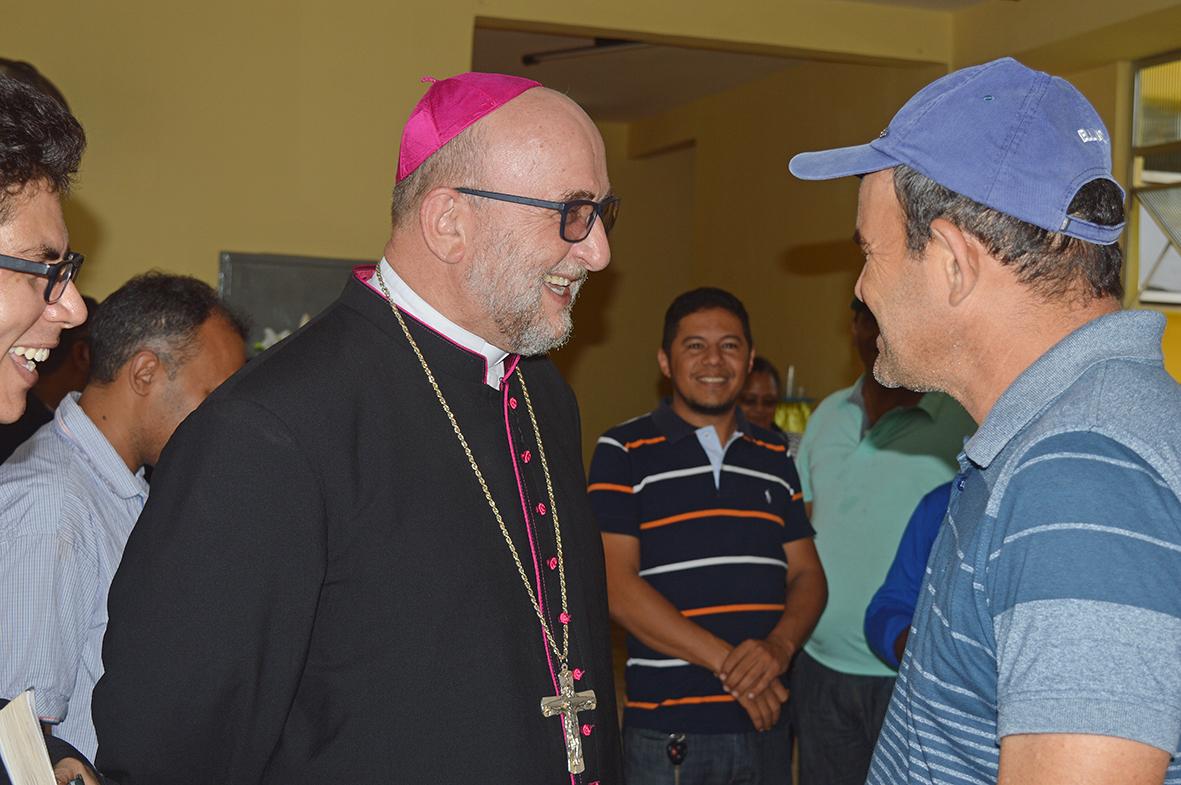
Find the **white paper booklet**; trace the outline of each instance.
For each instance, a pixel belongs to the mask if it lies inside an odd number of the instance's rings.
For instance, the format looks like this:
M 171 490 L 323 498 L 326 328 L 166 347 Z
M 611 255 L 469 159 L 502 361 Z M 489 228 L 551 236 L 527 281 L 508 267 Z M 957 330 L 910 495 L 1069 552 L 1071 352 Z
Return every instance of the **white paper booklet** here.
M 56 785 L 42 730 L 34 710 L 33 691 L 28 690 L 9 702 L 0 712 L 0 755 L 13 785 Z

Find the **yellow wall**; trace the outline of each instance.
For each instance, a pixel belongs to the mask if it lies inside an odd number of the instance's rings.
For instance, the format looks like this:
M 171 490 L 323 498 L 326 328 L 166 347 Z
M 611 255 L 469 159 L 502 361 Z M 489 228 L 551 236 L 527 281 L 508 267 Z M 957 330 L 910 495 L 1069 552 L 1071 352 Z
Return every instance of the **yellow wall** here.
M 14 4 L 5 9 L 3 55 L 31 60 L 60 86 L 87 130 L 90 142 L 74 199 L 66 212 L 74 246 L 89 257 L 80 282 L 84 291 L 103 297 L 136 272 L 155 267 L 216 281 L 217 253 L 223 249 L 369 258 L 378 256 L 388 235 L 388 194 L 392 183 L 401 124 L 422 91 L 417 76 L 464 71 L 470 60 L 472 14 L 446 14 L 431 0 L 329 4 L 308 0 L 252 2 L 208 0 L 186 5 L 147 2 Z
M 681 0 L 673 8 L 665 3 L 628 0 L 603 0 L 574 4 L 555 3 L 550 0 L 477 0 L 477 13 L 483 24 L 518 29 L 562 30 L 573 33 L 618 35 L 632 39 L 713 48 L 739 48 L 743 50 L 805 55 L 812 58 L 845 60 L 947 62 L 951 57 L 953 15 L 945 11 L 844 0 L 731 0 L 722 4 L 714 0 Z
M 827 393 L 858 371 L 846 340 L 847 300 L 860 261 L 849 239 L 855 208 L 855 182 L 800 183 L 786 174 L 786 159 L 798 150 L 861 142 L 875 135 L 906 97 L 952 62 L 964 64 L 1020 50 L 1044 67 L 1066 72 L 1098 105 L 1121 147 L 1126 132 L 1127 59 L 1140 48 L 1181 38 L 1181 25 L 1168 24 L 1181 6 L 1161 0 L 1085 1 L 1087 11 L 1047 25 L 1054 2 L 983 3 L 957 13 L 837 0 L 685 0 L 672 15 L 660 4 L 618 0 L 558 6 L 547 0 L 342 0 L 331 5 L 311 0 L 211 0 L 186 6 L 127 0 L 117 3 L 25 3 L 6 7 L 2 55 L 32 60 L 63 89 L 89 133 L 90 147 L 68 216 L 75 247 L 89 256 L 81 288 L 101 298 L 135 273 L 154 266 L 216 280 L 217 252 L 225 249 L 373 259 L 386 239 L 388 199 L 401 124 L 422 89 L 418 76 L 455 74 L 469 66 L 474 24 L 629 35 L 645 40 L 806 56 L 814 62 L 632 126 L 605 126 L 612 176 L 625 199 L 612 268 L 589 283 L 577 311 L 577 342 L 557 356 L 583 402 L 588 435 L 649 406 L 658 389 L 652 360 L 663 310 L 675 292 L 708 282 L 732 288 L 749 302 L 759 347 L 781 365 L 795 363 L 799 380 L 814 394 Z M 1080 48 L 1071 44 L 1101 38 L 1104 44 Z
M 1018 3 L 984 2 L 957 11 L 953 17 L 953 40 L 951 65 L 957 68 L 982 62 L 1004 55 L 1012 55 L 1034 67 L 1059 73 L 1086 69 L 1121 60 L 1135 60 L 1166 52 L 1181 46 L 1181 5 L 1174 0 L 1122 0 L 1117 3 L 1101 0 L 1023 0 Z
M 661 377 L 654 358 L 660 343 L 664 310 L 674 297 L 688 287 L 688 273 L 693 250 L 692 229 L 695 151 L 691 146 L 638 160 L 626 156 L 628 128 L 625 124 L 601 124 L 608 155 L 612 188 L 623 196 L 621 216 L 612 237 L 612 263 L 605 271 L 590 276 L 575 307 L 575 331 L 572 343 L 552 356 L 579 397 L 583 428 L 584 452 L 588 458 L 597 436 L 614 424 L 653 408 L 661 395 Z
M 1174 378 L 1181 382 L 1181 312 L 1174 312 L 1167 314 L 1167 323 L 1163 343 L 1163 349 L 1165 357 L 1165 366 Z
M 80 283 L 86 292 L 103 297 L 136 272 L 155 267 L 216 280 L 218 250 L 239 250 L 366 258 L 379 254 L 387 232 L 387 206 L 401 124 L 422 89 L 418 76 L 453 74 L 470 66 L 472 33 L 477 15 L 491 23 L 633 30 L 639 35 L 701 41 L 716 39 L 777 51 L 812 49 L 824 57 L 847 51 L 864 58 L 947 60 L 949 53 L 950 14 L 828 0 L 787 0 L 782 3 L 746 2 L 738 7 L 690 0 L 669 15 L 662 6 L 621 0 L 558 6 L 537 0 L 342 0 L 332 4 L 308 0 L 215 0 L 185 5 L 129 0 L 116 3 L 24 3 L 5 8 L 2 56 L 31 60 L 62 88 L 87 130 L 91 142 L 68 214 L 74 246 L 89 256 Z
M 658 147 L 662 134 L 670 144 L 688 135 L 695 140 L 697 152 L 693 263 L 687 285 L 718 285 L 732 290 L 744 300 L 751 314 L 757 348 L 779 366 L 796 365 L 796 379 L 813 395 L 822 395 L 848 383 L 860 371 L 848 343 L 849 302 L 862 259 L 851 239 L 855 222 L 857 181 L 851 178 L 832 182 L 802 182 L 788 175 L 786 162 L 794 152 L 872 140 L 906 98 L 942 71 L 937 67 L 888 67 L 827 63 L 806 63 L 736 89 L 698 101 L 690 106 L 636 125 L 645 146 Z M 856 100 L 839 100 L 838 96 L 856 96 Z
M 1129 185 L 1132 100 L 1131 91 L 1132 71 L 1131 64 L 1125 60 L 1077 71 L 1056 73 L 1069 81 L 1083 93 L 1096 109 L 1112 136 L 1113 174 L 1125 188 Z
M 849 302 L 862 259 L 852 240 L 856 206 L 856 180 L 809 184 L 791 178 L 786 167 L 790 153 L 832 144 L 856 143 L 875 136 L 902 101 L 940 69 L 811 63 L 634 124 L 603 124 L 613 188 L 625 196 L 620 222 L 612 239 L 612 266 L 589 280 L 575 312 L 575 340 L 554 357 L 581 398 L 585 452 L 608 426 L 653 408 L 663 388 L 655 361 L 665 308 L 677 294 L 700 285 L 714 285 L 733 290 L 749 308 L 757 348 L 782 367 L 796 364 L 797 378 L 815 396 L 849 383 L 860 370 L 848 342 Z M 857 101 L 832 101 L 833 95 L 858 95 Z

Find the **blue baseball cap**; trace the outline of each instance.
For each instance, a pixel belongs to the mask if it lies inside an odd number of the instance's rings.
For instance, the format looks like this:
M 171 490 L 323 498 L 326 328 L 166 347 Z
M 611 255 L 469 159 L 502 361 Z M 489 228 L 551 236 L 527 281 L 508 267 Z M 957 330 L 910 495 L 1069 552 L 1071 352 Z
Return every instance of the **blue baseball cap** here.
M 925 86 L 901 108 L 878 138 L 865 145 L 796 154 L 788 168 L 798 179 L 815 180 L 861 175 L 905 164 L 952 191 L 1022 221 L 1092 243 L 1107 245 L 1117 242 L 1125 224 L 1101 225 L 1069 217 L 1066 211 L 1080 187 L 1095 179 L 1107 179 L 1119 186 L 1111 176 L 1111 143 L 1108 131 L 1090 103 L 1070 82 L 1029 68 L 1010 57 L 955 71 Z

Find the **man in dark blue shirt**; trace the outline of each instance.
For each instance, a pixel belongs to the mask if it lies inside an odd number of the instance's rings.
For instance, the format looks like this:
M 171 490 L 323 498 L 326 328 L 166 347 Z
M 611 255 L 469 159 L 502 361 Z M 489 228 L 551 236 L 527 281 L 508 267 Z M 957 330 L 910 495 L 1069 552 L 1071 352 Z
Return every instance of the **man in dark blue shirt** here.
M 624 716 L 625 780 L 629 785 L 670 781 L 670 770 L 681 756 L 681 784 L 730 781 L 790 784 L 790 736 L 781 709 L 788 696 L 781 679 L 792 657 L 813 629 L 828 593 L 800 495 L 798 477 L 782 437 L 749 423 L 735 408 L 754 355 L 746 311 L 736 297 L 719 289 L 698 289 L 679 296 L 668 310 L 658 363 L 673 387 L 673 399 L 652 412 L 611 429 L 598 441 L 590 473 L 590 499 L 603 534 L 611 615 L 628 630 L 627 704 Z

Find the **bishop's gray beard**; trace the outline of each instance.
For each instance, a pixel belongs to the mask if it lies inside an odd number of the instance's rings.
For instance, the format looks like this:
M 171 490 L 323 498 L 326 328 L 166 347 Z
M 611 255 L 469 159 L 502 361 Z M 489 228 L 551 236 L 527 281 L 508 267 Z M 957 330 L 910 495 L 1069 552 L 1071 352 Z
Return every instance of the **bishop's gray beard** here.
M 573 276 L 569 287 L 570 303 L 560 312 L 558 324 L 548 321 L 542 302 L 544 281 L 542 275 L 530 267 L 518 253 L 494 253 L 479 256 L 468 269 L 467 282 L 469 293 L 480 300 L 507 344 L 500 348 L 525 356 L 540 355 L 561 347 L 567 343 L 573 331 L 572 308 L 586 276 L 585 270 L 580 276 Z

